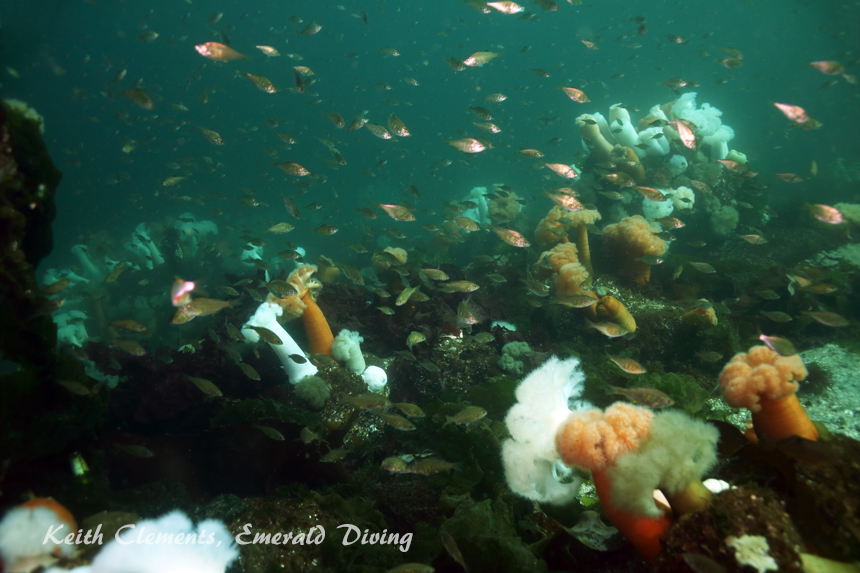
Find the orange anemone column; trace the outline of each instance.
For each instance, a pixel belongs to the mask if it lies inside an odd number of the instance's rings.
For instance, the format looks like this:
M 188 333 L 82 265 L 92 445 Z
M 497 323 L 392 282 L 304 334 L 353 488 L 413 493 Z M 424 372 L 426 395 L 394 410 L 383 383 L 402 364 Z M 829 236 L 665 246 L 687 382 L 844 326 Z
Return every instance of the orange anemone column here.
M 653 563 L 661 549 L 660 537 L 668 528 L 671 524 L 671 520 L 667 514 L 655 518 L 640 516 L 636 516 L 618 509 L 612 502 L 612 486 L 611 481 L 607 474 L 609 467 L 592 472 L 595 488 L 602 508 L 607 518 L 619 531 L 624 538 L 628 540 L 646 561 Z
M 323 354 L 331 357 L 331 350 L 334 339 L 332 332 L 324 315 L 319 307 L 313 299 L 308 291 L 300 298 L 306 307 L 302 315 L 312 354 Z
M 761 411 L 752 414 L 753 423 L 757 436 L 766 436 L 769 441 L 777 442 L 792 436 L 797 435 L 809 440 L 816 441 L 819 435 L 817 430 L 795 394 L 791 394 L 783 398 L 775 400 L 760 397 Z

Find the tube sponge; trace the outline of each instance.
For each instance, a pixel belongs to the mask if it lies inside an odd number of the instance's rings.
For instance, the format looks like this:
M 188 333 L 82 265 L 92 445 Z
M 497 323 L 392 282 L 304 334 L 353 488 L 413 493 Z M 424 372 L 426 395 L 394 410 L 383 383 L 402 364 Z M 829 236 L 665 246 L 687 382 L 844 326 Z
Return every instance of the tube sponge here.
M 190 246 L 190 254 L 192 257 L 196 256 L 198 247 L 198 239 L 211 234 L 218 234 L 218 229 L 215 223 L 207 220 L 203 221 L 197 221 L 193 214 L 184 212 L 174 224 L 174 228 L 178 230 L 180 234 L 180 240 L 189 242 Z
M 135 230 L 134 236 L 148 251 L 155 266 L 162 265 L 165 261 L 157 246 L 150 236 L 151 231 L 148 225 L 145 222 L 138 224 Z
M 469 218 L 482 225 L 492 223 L 488 217 L 489 207 L 485 194 L 487 193 L 487 187 L 476 187 L 471 190 L 469 195 L 464 198 L 473 202 L 478 206 L 463 211 L 462 216 Z
M 58 327 L 57 336 L 58 343 L 63 343 L 79 347 L 81 347 L 88 337 L 85 329 L 81 323 L 74 324 L 69 324 Z
M 63 342 L 80 347 L 89 337 L 83 321 L 89 318 L 85 312 L 77 310 L 69 310 L 66 312 L 54 314 L 53 319 L 58 328 L 58 342 Z
M 95 265 L 92 261 L 89 256 L 88 248 L 83 243 L 72 247 L 71 251 L 78 259 L 89 279 L 99 282 L 103 281 L 105 277 L 103 273 Z
M 576 124 L 579 129 L 582 138 L 588 145 L 598 162 L 605 162 L 610 161 L 613 146 L 604 136 L 601 132 L 601 129 L 595 116 L 587 114 L 579 116 L 576 120 Z
M 266 328 L 271 331 L 280 338 L 283 344 L 269 344 L 282 364 L 289 378 L 290 383 L 297 384 L 302 378 L 317 374 L 317 368 L 309 361 L 299 364 L 289 356 L 294 355 L 305 356 L 304 352 L 293 339 L 278 322 L 277 318 L 283 313 L 281 306 L 264 302 L 258 308 L 254 315 L 250 317 L 241 331 L 247 342 L 255 343 L 260 340 L 257 332 L 247 326 L 258 326 Z
M 490 220 L 498 224 L 508 222 L 515 218 L 521 210 L 522 205 L 519 201 L 519 197 L 512 191 L 506 191 L 500 188 L 503 184 L 493 184 L 493 192 L 497 197 L 489 201 L 487 213 Z
M 610 107 L 609 115 L 610 119 L 610 130 L 617 143 L 628 148 L 634 148 L 641 143 L 637 132 L 631 121 L 629 112 L 618 103 Z
M 154 266 L 152 258 L 149 251 L 139 238 L 133 235 L 132 237 L 132 241 L 127 242 L 123 245 L 125 250 L 139 257 L 144 263 L 147 269 L 151 270 Z
M 732 140 L 735 135 L 733 129 L 726 125 L 720 125 L 718 129 L 712 134 L 707 136 L 702 139 L 702 144 L 710 147 L 710 159 L 714 161 L 726 159 L 729 153 L 728 142 Z
M 517 402 L 506 415 L 505 423 L 512 437 L 503 443 L 502 454 L 507 482 L 513 492 L 523 497 L 542 502 L 561 504 L 570 502 L 579 490 L 580 482 L 562 484 L 556 479 L 554 469 L 558 469 L 561 461 L 555 447 L 555 433 L 571 413 L 571 406 L 578 408 L 586 406 L 569 402 L 580 397 L 584 388 L 585 375 L 579 370 L 579 361 L 576 357 L 561 360 L 553 356 L 521 382 L 516 391 Z
M 344 362 L 347 369 L 356 374 L 362 374 L 366 368 L 366 364 L 359 344 L 365 340 L 357 332 L 344 329 L 335 338 L 331 350 L 331 354 L 334 359 Z
M 640 143 L 648 146 L 644 150 L 646 155 L 651 156 L 663 156 L 668 154 L 670 150 L 670 146 L 661 127 L 650 127 L 639 132 Z
M 664 411 L 655 415 L 652 421 L 650 438 L 636 451 L 619 456 L 614 466 L 608 470 L 613 483 L 613 502 L 619 508 L 634 514 L 658 517 L 662 513 L 655 503 L 652 493 L 654 489 L 663 489 L 670 498 L 688 488 L 689 484 L 701 481 L 702 477 L 717 461 L 716 446 L 720 434 L 714 426 L 694 419 L 679 411 Z

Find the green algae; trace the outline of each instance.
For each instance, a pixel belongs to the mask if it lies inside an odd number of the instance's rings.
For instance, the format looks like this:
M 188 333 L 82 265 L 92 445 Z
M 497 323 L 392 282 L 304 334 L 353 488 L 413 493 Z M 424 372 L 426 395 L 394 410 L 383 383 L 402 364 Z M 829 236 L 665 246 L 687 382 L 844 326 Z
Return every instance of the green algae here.
M 456 503 L 454 515 L 443 524 L 441 529 L 451 535 L 463 556 L 464 561 L 478 570 L 489 570 L 488 566 L 492 563 L 492 570 L 502 572 L 547 571 L 546 563 L 538 559 L 522 540 L 514 524 L 515 514 L 511 505 L 505 500 L 506 494 L 501 494 L 495 498 L 476 501 L 470 498 L 448 499 L 448 503 Z
M 668 394 L 675 402 L 675 407 L 683 410 L 690 415 L 695 414 L 701 410 L 707 400 L 711 397 L 711 393 L 702 386 L 707 385 L 713 386 L 713 382 L 708 382 L 687 374 L 667 373 L 663 371 L 662 363 L 648 362 L 647 367 L 649 372 L 637 378 L 636 383 L 638 387 L 654 388 Z

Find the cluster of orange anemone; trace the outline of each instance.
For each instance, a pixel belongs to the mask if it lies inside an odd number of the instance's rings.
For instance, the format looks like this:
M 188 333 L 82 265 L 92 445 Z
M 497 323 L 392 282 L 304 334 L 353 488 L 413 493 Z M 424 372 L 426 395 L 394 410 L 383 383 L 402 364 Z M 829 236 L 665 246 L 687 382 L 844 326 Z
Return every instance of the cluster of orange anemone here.
M 580 262 L 578 255 L 578 247 L 572 243 L 560 243 L 548 251 L 543 252 L 539 258 L 538 265 L 545 260 L 550 264 L 555 274 L 555 285 L 557 296 L 562 297 L 578 294 L 590 294 L 582 286 L 589 283 L 590 273 Z
M 640 284 L 647 284 L 650 279 L 650 264 L 639 259 L 647 255 L 659 256 L 665 254 L 668 244 L 664 240 L 657 236 L 658 230 L 651 227 L 645 218 L 637 215 L 622 219 L 619 223 L 608 225 L 603 230 L 603 245 L 608 255 L 613 259 L 620 270 L 629 275 Z M 545 218 L 540 221 L 535 232 L 536 243 L 542 245 L 552 245 L 569 243 L 568 234 L 572 227 L 576 227 L 577 231 L 576 241 L 578 260 L 589 274 L 593 276 L 587 226 L 602 218 L 597 210 L 583 210 L 571 212 L 556 206 L 551 209 Z
M 540 245 L 552 245 L 562 242 L 569 242 L 568 234 L 574 226 L 577 230 L 576 242 L 580 255 L 581 261 L 588 271 L 592 273 L 587 226 L 592 225 L 602 217 L 596 209 L 584 209 L 577 211 L 567 211 L 556 205 L 548 213 L 545 218 L 540 221 L 535 232 L 535 242 Z
M 539 259 L 539 264 L 545 259 L 550 265 L 555 274 L 555 288 L 556 296 L 561 299 L 576 295 L 586 295 L 598 300 L 596 304 L 580 309 L 581 313 L 591 321 L 605 321 L 617 324 L 629 332 L 636 332 L 636 321 L 623 304 L 614 297 L 610 296 L 599 297 L 585 287 L 590 281 L 590 274 L 578 258 L 579 250 L 573 243 L 560 243 L 551 249 L 542 253 Z

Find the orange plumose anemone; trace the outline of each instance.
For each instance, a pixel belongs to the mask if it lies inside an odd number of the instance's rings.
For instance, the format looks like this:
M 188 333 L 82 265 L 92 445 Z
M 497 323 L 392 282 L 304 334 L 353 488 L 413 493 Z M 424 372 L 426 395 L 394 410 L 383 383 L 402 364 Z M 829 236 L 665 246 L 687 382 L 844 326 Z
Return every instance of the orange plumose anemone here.
M 776 442 L 795 435 L 811 440 L 818 439 L 818 433 L 795 394 L 799 386 L 798 382 L 807 376 L 807 371 L 799 356 L 781 356 L 766 346 L 754 346 L 746 353 L 737 353 L 724 368 L 719 376 L 725 401 L 732 407 L 749 409 L 752 413 L 753 423 L 757 436 Z
M 589 275 L 584 266 L 577 262 L 564 264 L 559 270 L 555 280 L 556 292 L 557 296 L 561 298 L 574 295 L 589 294 L 591 293 L 583 288 L 583 284 L 589 279 Z
M 507 414 L 505 421 L 511 436 L 502 446 L 507 483 L 516 494 L 541 503 L 566 504 L 573 500 L 579 489 L 579 479 L 561 479 L 569 473 L 567 467 L 574 466 L 591 472 L 600 502 L 606 516 L 649 562 L 653 562 L 661 550 L 660 537 L 670 525 L 673 511 L 676 516 L 704 509 L 710 502 L 710 496 L 701 479 L 717 461 L 718 430 L 681 412 L 665 410 L 655 414 L 648 408 L 617 402 L 603 412 L 580 400 L 586 376 L 579 370 L 579 360 L 573 357 L 563 361 L 553 357 L 522 381 L 516 391 L 517 402 Z M 659 500 L 656 489 L 664 492 L 672 502 L 671 511 L 664 498 Z
M 305 310 L 306 305 L 302 298 L 309 290 L 316 288 L 316 281 L 312 281 L 311 277 L 317 270 L 316 265 L 300 265 L 289 275 L 287 282 L 295 289 L 296 294 L 284 297 L 277 297 L 272 294 L 267 295 L 266 302 L 272 303 L 282 307 L 283 313 L 279 322 L 287 322 L 301 316 Z
M 631 333 L 636 331 L 637 326 L 634 318 L 624 305 L 614 297 L 610 296 L 603 296 L 595 306 L 595 311 L 597 320 L 615 323 Z
M 578 253 L 578 249 L 576 245 L 568 242 L 558 244 L 551 249 L 542 253 L 537 264 L 539 264 L 545 259 L 549 262 L 555 272 L 557 272 L 566 264 L 579 262 Z
M 324 354 L 330 356 L 334 337 L 328 324 L 321 310 L 315 300 L 323 284 L 310 276 L 318 270 L 315 265 L 301 265 L 291 273 L 286 281 L 296 289 L 296 294 L 288 297 L 278 298 L 270 294 L 265 301 L 283 307 L 284 312 L 282 316 L 286 316 L 285 321 L 301 316 L 309 339 L 312 354 Z
M 569 221 L 571 226 L 577 226 L 577 237 L 576 241 L 578 249 L 580 262 L 586 269 L 591 276 L 594 276 L 591 260 L 589 243 L 587 226 L 592 225 L 601 218 L 601 214 L 596 210 L 588 209 L 584 209 L 579 211 L 565 213 L 564 220 Z
M 550 245 L 567 242 L 571 227 L 577 227 L 577 235 L 576 242 L 579 253 L 579 261 L 591 272 L 591 260 L 588 241 L 587 226 L 602 218 L 598 210 L 584 209 L 577 211 L 567 211 L 555 205 L 547 214 L 539 223 L 535 232 L 535 240 L 538 245 Z
M 550 250 L 541 254 L 538 263 L 546 259 L 556 273 L 554 281 L 555 285 L 555 293 L 558 298 L 563 298 L 575 295 L 587 295 L 597 299 L 596 295 L 584 287 L 590 280 L 590 275 L 585 267 L 579 262 L 577 245 L 570 243 L 559 243 Z M 591 320 L 597 320 L 594 307 L 590 306 L 578 310 Z
M 572 412 L 567 420 L 556 433 L 556 448 L 562 460 L 566 465 L 582 467 L 591 471 L 596 490 L 605 514 L 609 520 L 646 560 L 653 561 L 661 550 L 660 537 L 671 524 L 670 516 L 664 514 L 655 518 L 636 514 L 620 508 L 613 502 L 613 483 L 609 470 L 619 456 L 636 450 L 650 436 L 653 413 L 645 408 L 623 403 L 615 403 L 604 412 L 597 409 Z
M 646 219 L 638 215 L 622 219 L 619 223 L 607 226 L 603 231 L 603 243 L 608 253 L 614 256 L 622 271 L 631 275 L 636 282 L 643 285 L 648 283 L 650 279 L 650 265 L 637 259 L 647 255 L 663 255 L 667 248 L 667 243 L 655 235 L 660 231 L 651 227 Z
M 561 221 L 565 211 L 559 207 L 553 207 L 547 214 L 545 218 L 540 221 L 536 229 L 534 237 L 537 245 L 547 245 L 559 243 L 567 238 L 566 230 Z
M 646 440 L 650 435 L 653 412 L 644 407 L 618 402 L 609 407 L 605 412 L 596 409 L 573 412 L 556 434 L 556 447 L 564 464 L 571 466 L 579 466 L 594 472 L 603 470 L 621 454 L 638 449 L 640 441 Z

